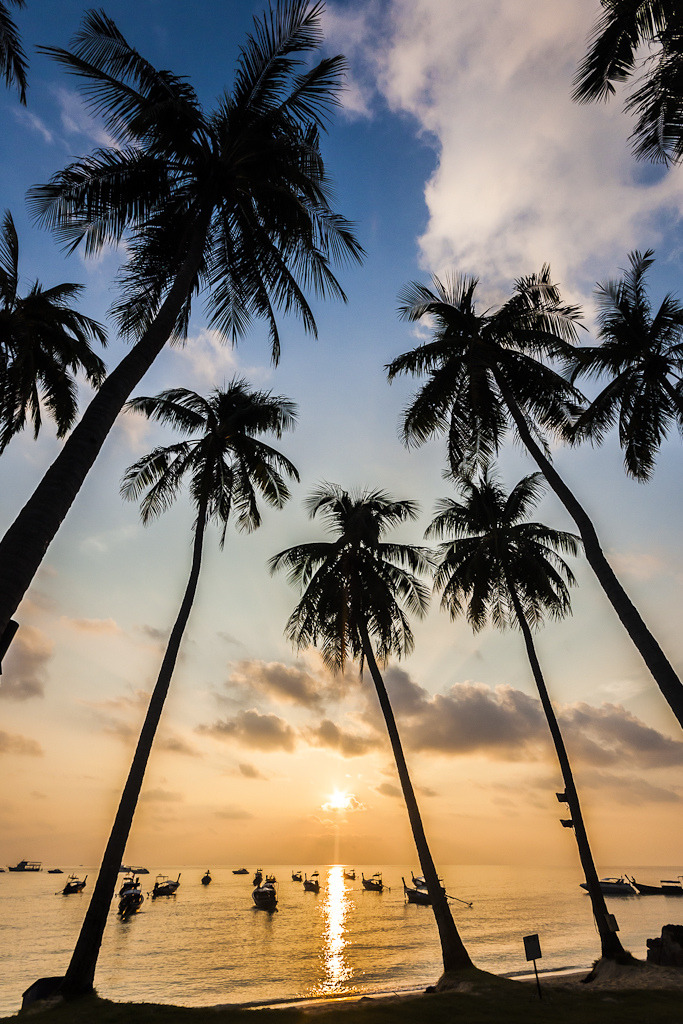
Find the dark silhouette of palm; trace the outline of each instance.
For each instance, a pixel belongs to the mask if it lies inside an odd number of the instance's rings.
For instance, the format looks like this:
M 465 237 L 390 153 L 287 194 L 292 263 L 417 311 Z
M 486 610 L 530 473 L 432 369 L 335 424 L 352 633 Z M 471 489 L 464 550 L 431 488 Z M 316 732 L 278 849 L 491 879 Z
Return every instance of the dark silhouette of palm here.
M 390 381 L 402 372 L 428 375 L 403 416 L 403 437 L 407 445 L 417 445 L 442 432 L 446 432 L 449 466 L 455 476 L 486 466 L 509 430 L 513 428 L 578 527 L 587 561 L 682 727 L 683 723 L 683 684 L 609 565 L 590 517 L 552 464 L 547 436 L 567 437 L 569 425 L 581 413 L 581 395 L 569 381 L 539 360 L 558 358 L 569 364 L 573 356 L 578 310 L 561 304 L 558 288 L 551 283 L 547 266 L 539 274 L 517 280 L 512 297 L 497 309 L 478 314 L 474 299 L 477 282 L 476 278 L 455 278 L 446 284 L 434 278 L 434 291 L 418 283 L 409 287 L 401 298 L 400 317 L 414 323 L 429 317 L 433 339 L 394 359 L 387 368 Z
M 108 377 L 40 485 L 0 543 L 0 634 L 20 601 L 122 407 L 169 338 L 185 336 L 193 297 L 204 290 L 209 323 L 228 339 L 240 339 L 255 320 L 266 321 L 275 360 L 279 352 L 278 314 L 297 313 L 306 330 L 315 332 L 315 319 L 305 293 L 344 297 L 331 268 L 332 261 L 360 259 L 362 252 L 348 223 L 331 208 L 331 186 L 321 153 L 320 138 L 338 96 L 345 64 L 343 57 L 326 57 L 309 69 L 303 63 L 321 45 L 321 4 L 297 0 L 278 0 L 259 22 L 242 49 L 232 90 L 224 93 L 214 110 L 205 112 L 187 79 L 153 67 L 128 43 L 104 12 L 89 11 L 71 49 L 44 48 L 82 82 L 89 108 L 102 116 L 114 144 L 70 165 L 47 184 L 32 190 L 32 207 L 44 225 L 52 227 L 70 250 L 80 245 L 87 256 L 125 239 L 128 259 L 121 276 L 122 295 L 114 310 L 119 326 L 136 341 L 132 349 Z
M 442 593 L 442 606 L 454 619 L 464 612 L 475 633 L 491 621 L 497 628 L 518 627 L 522 632 L 536 685 L 551 733 L 565 785 L 564 796 L 568 805 L 604 957 L 624 959 L 625 952 L 617 935 L 609 925 L 608 913 L 592 856 L 567 752 L 543 677 L 533 641 L 532 631 L 540 626 L 546 617 L 560 618 L 570 613 L 569 587 L 576 582 L 562 554 L 577 554 L 580 543 L 578 536 L 527 520 L 543 492 L 540 472 L 523 478 L 508 495 L 494 475 L 485 470 L 478 479 L 466 476 L 457 481 L 464 500 L 442 499 L 426 536 L 446 539 L 439 545 L 439 563 L 435 573 L 435 588 Z
M 580 65 L 575 78 L 574 99 L 583 102 L 609 99 L 615 92 L 614 83 L 624 83 L 635 74 L 642 73 L 625 103 L 625 110 L 637 117 L 631 137 L 635 154 L 639 158 L 668 163 L 679 162 L 683 154 L 683 17 L 678 0 L 601 0 L 603 12 L 595 26 L 588 51 Z
M 7 86 L 16 85 L 19 91 L 20 102 L 26 106 L 27 73 L 28 65 L 25 53 L 22 46 L 16 26 L 9 14 L 8 7 L 11 3 L 15 7 L 21 8 L 25 6 L 25 0 L 0 0 L 0 75 L 3 75 Z
M 431 564 L 428 549 L 384 541 L 386 531 L 417 516 L 417 505 L 410 500 L 396 501 L 381 491 L 365 491 L 353 494 L 329 483 L 312 493 L 306 504 L 311 518 L 320 515 L 334 540 L 300 544 L 279 553 L 270 560 L 271 571 L 285 569 L 291 582 L 304 593 L 287 623 L 286 634 L 299 649 L 319 645 L 324 661 L 333 672 L 343 671 L 348 660 L 358 660 L 361 667 L 367 662 L 387 728 L 422 870 L 426 881 L 440 936 L 445 971 L 467 969 L 473 966 L 456 928 L 430 852 L 393 713 L 378 662 L 383 664 L 391 656 L 401 657 L 413 648 L 413 635 L 406 612 L 423 615 L 428 605 L 428 590 L 415 574 L 427 571 Z
M 41 402 L 55 421 L 58 437 L 63 437 L 73 425 L 78 411 L 76 375 L 80 370 L 94 387 L 100 387 L 106 375 L 105 363 L 92 351 L 91 341 L 106 345 L 106 332 L 99 323 L 71 308 L 70 302 L 80 294 L 83 285 L 65 283 L 45 289 L 36 281 L 25 296 L 18 295 L 19 273 L 19 241 L 11 213 L 6 210 L 0 230 L 0 453 L 14 435 L 23 429 L 28 418 L 32 423 L 35 437 L 39 434 L 42 422 Z
M 297 470 L 286 457 L 263 441 L 259 435 L 271 434 L 278 438 L 295 423 L 295 405 L 286 399 L 250 389 L 244 380 L 234 379 L 226 388 L 214 390 L 208 398 L 182 388 L 165 391 L 155 397 L 138 397 L 128 406 L 173 427 L 188 437 L 168 447 L 159 447 L 127 469 L 121 489 L 125 497 L 135 499 L 145 493 L 140 507 L 145 524 L 172 505 L 186 480 L 197 515 L 193 528 L 194 537 L 191 570 L 177 618 L 174 623 L 90 903 L 62 988 L 62 993 L 69 998 L 91 992 L 101 941 L 152 746 L 195 595 L 200 571 L 205 530 L 209 520 L 220 525 L 222 547 L 230 515 L 236 516 L 237 529 L 252 530 L 261 525 L 258 496 L 274 507 L 281 508 L 290 496 L 284 477 L 298 479 Z
M 573 436 L 578 440 L 588 439 L 599 443 L 616 422 L 627 472 L 639 480 L 647 480 L 652 474 L 659 448 L 673 425 L 683 430 L 683 306 L 670 294 L 665 296 L 657 310 L 653 311 L 645 285 L 646 274 L 653 263 L 653 250 L 643 253 L 634 250 L 629 256 L 630 266 L 621 280 L 607 282 L 598 286 L 598 336 L 602 344 L 578 348 L 574 354 L 574 378 L 581 376 L 597 378 L 608 376 L 610 381 L 573 424 Z

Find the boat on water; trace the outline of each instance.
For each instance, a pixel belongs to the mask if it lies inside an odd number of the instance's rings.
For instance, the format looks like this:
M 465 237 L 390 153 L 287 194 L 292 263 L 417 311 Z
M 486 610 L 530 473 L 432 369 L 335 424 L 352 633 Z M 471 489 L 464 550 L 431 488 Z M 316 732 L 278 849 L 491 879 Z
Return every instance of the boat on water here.
M 145 867 L 141 866 L 127 866 L 122 864 L 119 869 L 119 873 L 125 873 L 129 875 L 137 875 L 150 874 L 149 870 Z
M 680 878 L 673 880 L 661 880 L 658 886 L 639 882 L 634 878 L 630 876 L 629 880 L 640 895 L 654 895 L 683 896 L 683 885 Z
M 356 877 L 355 869 L 351 868 L 352 869 L 344 869 L 343 874 L 344 880 L 355 881 Z
M 638 891 L 630 881 L 624 876 L 612 877 L 600 879 L 599 882 L 600 888 L 603 895 L 622 895 L 627 896 L 638 895 Z M 579 886 L 588 892 L 588 886 L 586 882 L 582 882 Z
M 74 875 L 70 875 L 62 891 L 62 894 L 66 895 L 78 893 L 82 892 L 86 884 L 87 878 L 87 874 L 83 879 L 79 879 Z
M 262 909 L 272 911 L 276 909 L 277 903 L 277 894 L 275 884 L 267 881 L 255 887 L 252 893 L 252 898 L 257 909 Z
M 363 873 L 361 875 L 362 882 L 364 890 L 382 892 L 385 887 L 382 878 L 382 873 L 378 871 L 374 873 L 371 877 L 366 879 Z
M 36 872 L 42 870 L 42 862 L 38 861 L 21 860 L 16 866 L 8 866 L 8 870 L 11 872 Z
M 201 879 L 201 884 L 205 886 L 209 885 L 213 880 L 208 867 L 205 873 Z
M 292 876 L 292 881 L 297 882 L 302 882 L 302 870 L 297 871 L 292 871 L 291 878 Z
M 263 879 L 263 872 L 261 868 L 258 868 L 255 873 L 251 884 L 255 887 L 259 887 Z
M 249 873 L 248 869 L 245 867 L 244 867 L 237 869 L 233 869 L 232 872 L 235 875 L 244 875 Z
M 48 873 L 53 874 L 62 874 L 64 873 L 62 869 L 58 868 L 54 868 L 52 869 L 48 869 Z
M 314 871 L 310 880 L 305 873 L 304 877 L 303 884 L 304 891 L 319 893 L 320 889 L 319 876 L 319 871 Z
M 151 895 L 152 898 L 175 895 L 180 883 L 180 872 L 176 881 L 174 881 L 168 878 L 168 876 L 161 874 L 157 875 Z
M 137 912 L 137 911 L 144 901 L 144 896 L 141 890 L 139 878 L 135 877 L 127 876 L 119 893 L 119 897 L 118 914 L 123 918 Z
M 427 889 L 414 886 L 410 887 L 405 883 L 405 878 L 402 878 L 404 891 L 404 895 L 408 903 L 426 906 L 431 906 L 431 900 Z

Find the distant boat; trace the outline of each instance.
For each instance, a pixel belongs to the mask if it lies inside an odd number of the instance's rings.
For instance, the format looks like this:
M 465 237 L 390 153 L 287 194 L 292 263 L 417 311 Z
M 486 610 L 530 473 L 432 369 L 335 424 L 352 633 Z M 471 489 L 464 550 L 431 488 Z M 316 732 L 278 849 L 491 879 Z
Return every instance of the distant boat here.
M 232 872 L 235 875 L 244 875 L 249 873 L 247 867 L 243 867 L 239 869 L 233 869 Z
M 355 869 L 344 869 L 343 875 L 344 879 L 354 881 L 356 877 Z
M 639 882 L 632 876 L 629 880 L 640 895 L 654 895 L 683 896 L 683 886 L 680 879 L 672 880 L 661 880 L 659 887 Z
M 42 862 L 22 860 L 16 866 L 8 866 L 8 870 L 11 872 L 36 872 L 42 870 Z
M 632 883 L 622 876 L 617 878 L 617 877 L 604 878 L 599 880 L 600 889 L 603 895 L 638 895 L 637 890 Z M 588 892 L 588 886 L 586 882 L 582 882 L 579 886 Z
M 85 886 L 87 878 L 87 875 L 81 880 L 74 875 L 69 875 L 67 882 L 62 891 L 62 894 L 66 895 L 78 893 L 82 892 Z
M 201 879 L 201 884 L 207 886 L 212 882 L 212 878 L 208 867 L 205 873 Z
M 120 896 L 118 910 L 119 915 L 124 918 L 136 912 L 144 901 L 144 896 L 140 888 L 140 882 L 138 878 L 127 876 L 121 889 L 119 895 Z
M 310 880 L 304 875 L 303 885 L 304 891 L 319 893 L 320 889 L 319 876 L 319 871 L 314 871 Z
M 260 886 L 263 879 L 263 873 L 261 868 L 258 868 L 255 873 L 254 877 L 252 881 L 252 885 L 256 887 Z
M 170 880 L 167 875 L 160 874 L 156 876 L 156 880 L 151 894 L 152 898 L 175 895 L 180 883 L 180 872 L 176 881 Z
M 272 911 L 276 909 L 277 903 L 277 893 L 274 884 L 270 882 L 266 882 L 255 887 L 252 893 L 252 898 L 257 909 L 262 909 Z
M 382 880 L 382 874 L 378 871 L 373 874 L 370 878 L 366 879 L 362 872 L 362 883 L 365 890 L 382 892 L 385 887 Z
M 48 869 L 48 873 L 53 874 L 60 874 L 64 873 L 62 869 L 58 868 L 53 868 L 55 869 Z
M 123 864 L 119 870 L 125 872 L 129 874 L 135 875 L 150 874 L 149 870 L 145 867 L 139 866 L 124 866 Z
M 302 872 L 303 871 L 300 870 L 296 871 L 292 871 L 291 878 L 292 876 L 292 881 L 299 882 L 303 881 L 302 880 Z

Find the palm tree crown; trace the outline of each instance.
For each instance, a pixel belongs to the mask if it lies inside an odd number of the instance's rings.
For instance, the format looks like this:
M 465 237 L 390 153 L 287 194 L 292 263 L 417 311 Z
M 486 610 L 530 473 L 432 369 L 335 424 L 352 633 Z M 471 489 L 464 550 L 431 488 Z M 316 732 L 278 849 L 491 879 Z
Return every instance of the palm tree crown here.
M 0 75 L 4 75 L 6 86 L 16 84 L 19 90 L 20 103 L 26 105 L 27 73 L 27 61 L 15 23 L 9 15 L 8 8 L 9 3 L 21 9 L 25 4 L 25 0 L 0 0 Z
M 599 442 L 616 420 L 627 472 L 638 479 L 645 480 L 651 476 L 658 451 L 672 424 L 683 430 L 683 305 L 671 295 L 666 295 L 657 310 L 653 311 L 645 286 L 646 275 L 653 262 L 653 250 L 642 253 L 635 251 L 629 255 L 630 266 L 621 280 L 607 282 L 598 286 L 598 317 L 600 346 L 577 348 L 574 353 L 574 376 L 598 377 L 608 375 L 612 379 L 574 423 L 572 434 L 578 440 L 586 438 Z
M 70 302 L 83 290 L 81 284 L 65 283 L 45 289 L 36 281 L 25 296 L 19 296 L 19 241 L 11 213 L 6 210 L 0 231 L 0 452 L 5 448 L 12 436 L 24 428 L 27 418 L 31 420 L 37 438 L 42 422 L 41 401 L 55 421 L 58 437 L 63 437 L 75 422 L 78 411 L 76 372 L 83 372 L 89 383 L 98 388 L 106 376 L 105 363 L 92 351 L 91 341 L 106 345 L 106 332 L 99 323 L 71 308 Z
M 470 476 L 461 478 L 459 484 L 464 500 L 441 499 L 426 537 L 449 537 L 439 545 L 435 585 L 442 594 L 442 605 L 455 618 L 466 609 L 467 620 L 475 631 L 483 629 L 489 620 L 498 628 L 519 624 L 515 604 L 532 628 L 538 627 L 546 616 L 561 618 L 570 610 L 569 587 L 575 583 L 574 575 L 560 553 L 578 554 L 581 540 L 575 534 L 552 529 L 540 523 L 527 521 L 528 514 L 535 506 L 544 490 L 541 473 L 525 476 L 508 495 L 492 472 L 485 470 L 477 481 Z
M 403 436 L 406 443 L 418 445 L 436 434 L 446 430 L 449 463 L 453 472 L 485 465 L 495 455 L 510 424 L 505 392 L 513 392 L 534 436 L 561 431 L 576 408 L 582 396 L 563 376 L 540 361 L 541 357 L 566 357 L 576 339 L 577 308 L 561 304 L 557 287 L 551 283 L 549 267 L 545 266 L 540 273 L 517 280 L 512 296 L 495 311 L 477 312 L 475 294 L 478 281 L 475 277 L 455 276 L 444 281 L 433 277 L 433 289 L 414 282 L 400 296 L 399 317 L 412 322 L 429 319 L 432 339 L 395 359 L 386 367 L 390 381 L 401 373 L 428 374 L 428 381 L 420 388 L 403 417 Z
M 631 136 L 636 157 L 669 163 L 680 161 L 683 156 L 683 17 L 678 0 L 601 0 L 602 14 L 595 27 L 589 49 L 576 74 L 574 98 L 580 102 L 607 99 L 615 93 L 614 83 L 623 83 L 639 70 L 644 72 L 625 103 L 626 111 L 636 114 L 636 124 Z M 647 54 L 641 62 L 640 57 L 643 47 L 647 47 Z
M 144 523 L 166 510 L 175 499 L 185 478 L 189 476 L 191 496 L 196 507 L 205 506 L 207 518 L 216 520 L 222 527 L 221 544 L 224 540 L 230 513 L 235 510 L 238 529 L 253 530 L 261 524 L 261 516 L 257 502 L 257 491 L 270 506 L 281 508 L 290 496 L 282 474 L 299 481 L 298 472 L 289 459 L 256 436 L 267 432 L 279 437 L 296 423 L 296 407 L 290 400 L 266 392 L 252 391 L 244 380 L 235 378 L 223 389 L 215 389 L 207 399 L 184 388 L 167 390 L 154 397 L 139 397 L 128 403 L 128 408 L 142 412 L 150 418 L 165 422 L 184 433 L 199 435 L 169 446 L 157 448 L 128 468 L 122 484 L 122 494 L 133 501 L 146 491 L 141 504 L 141 514 Z
M 89 11 L 70 51 L 51 46 L 42 49 L 84 82 L 84 95 L 91 109 L 102 116 L 115 144 L 68 166 L 47 184 L 31 190 L 32 204 L 38 219 L 55 230 L 71 251 L 82 243 L 88 255 L 127 236 L 128 262 L 122 273 L 123 294 L 114 311 L 123 330 L 139 337 L 148 327 L 199 236 L 201 251 L 173 325 L 175 337 L 185 336 L 193 294 L 205 289 L 210 324 L 236 340 L 256 317 L 268 322 L 274 361 L 280 352 L 275 310 L 297 311 L 308 330 L 315 331 L 315 319 L 302 289 L 310 285 L 318 294 L 344 295 L 330 268 L 330 258 L 360 258 L 362 252 L 347 222 L 330 208 L 331 190 L 319 147 L 329 111 L 336 105 L 345 63 L 341 56 L 325 58 L 311 68 L 304 67 L 305 55 L 321 46 L 320 2 L 309 7 L 308 0 L 282 0 L 260 20 L 242 50 L 232 90 L 224 93 L 214 111 L 203 111 L 193 87 L 183 77 L 153 67 L 124 38 L 113 21 L 101 11 Z
M 427 571 L 432 563 L 429 550 L 412 545 L 386 542 L 382 539 L 387 530 L 417 516 L 417 506 L 412 500 L 393 500 L 384 492 L 373 490 L 350 493 L 333 484 L 326 484 L 311 494 L 306 503 L 311 518 L 319 514 L 334 537 L 332 541 L 297 545 L 274 556 L 269 563 L 271 570 L 286 569 L 289 580 L 305 592 L 287 624 L 286 634 L 299 648 L 319 643 L 326 665 L 335 670 L 343 670 L 347 659 L 364 661 L 364 631 L 373 638 L 379 661 L 386 661 L 391 654 L 401 656 L 413 650 L 413 636 L 406 611 L 423 616 L 428 606 L 429 590 L 415 575 Z

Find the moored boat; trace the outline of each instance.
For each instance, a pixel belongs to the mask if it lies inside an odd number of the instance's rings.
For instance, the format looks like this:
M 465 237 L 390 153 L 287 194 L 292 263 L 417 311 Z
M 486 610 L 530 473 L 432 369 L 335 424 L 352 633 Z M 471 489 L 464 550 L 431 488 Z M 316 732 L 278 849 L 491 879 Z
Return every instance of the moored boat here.
M 320 889 L 319 876 L 319 871 L 314 871 L 310 880 L 305 873 L 304 875 L 303 886 L 304 890 L 310 892 L 319 893 Z
M 291 878 L 292 876 L 292 881 L 299 882 L 303 881 L 302 880 L 302 872 L 303 871 L 300 870 L 296 871 L 292 871 Z
M 62 894 L 66 895 L 78 893 L 82 892 L 86 884 L 87 878 L 87 874 L 83 879 L 79 879 L 74 875 L 70 875 L 62 891 Z
M 627 896 L 638 895 L 638 891 L 634 886 L 627 878 L 622 876 L 618 877 L 612 877 L 600 879 L 599 882 L 600 888 L 603 895 L 622 895 Z M 588 886 L 586 882 L 582 882 L 579 886 L 588 892 Z
M 374 873 L 371 877 L 366 879 L 363 872 L 361 876 L 363 886 L 365 890 L 372 891 L 382 892 L 385 887 L 382 878 L 382 873 L 378 871 Z
M 125 881 L 119 893 L 119 899 L 118 912 L 121 917 L 125 917 L 136 912 L 144 901 L 144 896 L 141 890 L 139 878 L 128 876 Z
M 355 881 L 356 877 L 355 869 L 344 869 L 343 874 L 345 880 Z
M 417 905 L 430 906 L 432 901 L 426 888 L 414 887 L 408 887 L 403 877 L 402 879 L 406 901 Z
M 153 889 L 151 894 L 152 898 L 175 895 L 180 883 L 180 872 L 176 881 L 174 881 L 168 878 L 168 876 L 161 874 L 157 875 Z
M 252 893 L 252 898 L 257 909 L 275 910 L 277 905 L 277 894 L 274 883 L 269 882 L 265 882 L 255 887 Z
M 42 870 L 42 862 L 22 860 L 15 866 L 8 866 L 8 870 L 11 872 L 36 872 Z
M 258 868 L 255 873 L 251 884 L 255 887 L 259 887 L 263 879 L 263 872 L 261 868 Z
M 201 884 L 207 886 L 212 882 L 212 877 L 208 868 L 205 873 L 201 879 Z
M 48 873 L 53 874 L 62 874 L 64 873 L 62 869 L 58 868 L 53 868 L 55 869 L 48 869 Z
M 238 869 L 233 869 L 232 872 L 235 875 L 244 875 L 249 873 L 247 867 L 243 867 Z
M 654 895 L 683 896 L 683 885 L 680 879 L 672 880 L 661 880 L 659 886 L 642 883 L 638 881 L 634 878 L 630 877 L 630 881 L 640 895 Z

